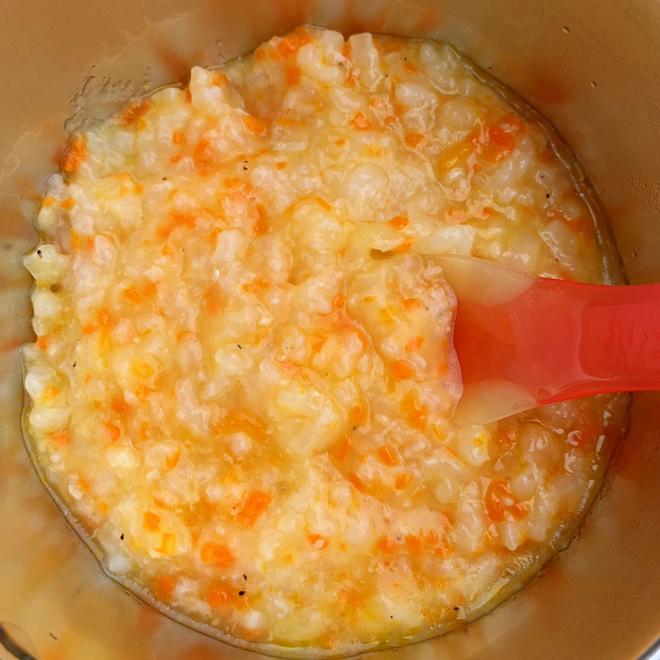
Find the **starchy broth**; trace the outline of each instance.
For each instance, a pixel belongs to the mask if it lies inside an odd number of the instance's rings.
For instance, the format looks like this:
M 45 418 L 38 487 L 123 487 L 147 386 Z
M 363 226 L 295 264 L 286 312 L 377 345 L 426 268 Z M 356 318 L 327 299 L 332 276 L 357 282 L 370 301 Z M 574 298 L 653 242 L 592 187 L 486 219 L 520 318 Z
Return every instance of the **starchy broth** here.
M 528 272 L 589 282 L 603 282 L 607 264 L 590 208 L 540 122 L 519 113 L 497 90 L 480 80 L 450 47 L 439 43 L 299 28 L 219 70 L 193 68 L 187 88 L 166 87 L 72 138 L 58 174 L 51 178 L 36 220 L 43 240 L 25 261 L 36 282 L 33 295 L 35 342 L 25 348 L 28 443 L 46 484 L 101 558 L 106 571 L 167 611 L 223 639 L 275 652 L 343 653 L 403 643 L 451 629 L 485 612 L 521 586 L 571 536 L 601 482 L 609 454 L 622 431 L 627 398 L 608 395 L 550 406 L 485 426 L 455 427 L 451 417 L 462 388 L 450 340 L 456 303 L 436 257 L 450 253 L 493 259 Z

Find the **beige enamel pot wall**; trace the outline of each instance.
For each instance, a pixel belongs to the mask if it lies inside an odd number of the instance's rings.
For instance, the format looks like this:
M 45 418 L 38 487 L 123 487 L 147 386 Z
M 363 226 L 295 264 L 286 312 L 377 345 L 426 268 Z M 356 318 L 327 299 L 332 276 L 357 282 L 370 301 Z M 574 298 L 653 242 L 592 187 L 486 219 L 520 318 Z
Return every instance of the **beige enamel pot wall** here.
M 40 485 L 24 451 L 19 430 L 21 394 L 17 346 L 29 339 L 29 279 L 19 266 L 21 255 L 36 241 L 31 220 L 46 174 L 53 169 L 67 130 L 86 119 L 105 116 L 130 96 L 185 77 L 191 63 L 212 64 L 248 51 L 269 37 L 304 21 L 348 32 L 364 30 L 447 40 L 528 99 L 553 122 L 576 151 L 603 202 L 631 283 L 660 281 L 660 4 L 654 0 L 319 0 L 307 3 L 282 0 L 71 0 L 49 3 L 38 0 L 5 0 L 0 7 L 0 554 L 0 640 L 5 631 L 38 660 L 201 660 L 255 658 L 255 654 L 230 648 L 174 623 L 132 597 L 103 575 L 96 561 L 68 527 Z M 635 397 L 630 434 L 613 462 L 607 487 L 590 514 L 579 539 L 521 594 L 467 629 L 398 651 L 372 654 L 374 659 L 498 658 L 517 659 L 629 659 L 643 654 L 660 635 L 660 395 L 646 394 Z M 0 647 L 0 658 L 13 657 Z

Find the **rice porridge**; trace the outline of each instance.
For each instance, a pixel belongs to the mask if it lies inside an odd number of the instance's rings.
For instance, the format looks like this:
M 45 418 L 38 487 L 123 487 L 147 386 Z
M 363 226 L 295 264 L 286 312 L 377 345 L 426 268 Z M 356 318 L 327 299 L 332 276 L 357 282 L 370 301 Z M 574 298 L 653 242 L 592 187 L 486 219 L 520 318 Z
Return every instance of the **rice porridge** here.
M 484 257 L 536 274 L 593 282 L 605 280 L 605 259 L 590 210 L 540 122 L 516 109 L 448 46 L 436 43 L 299 28 L 219 70 L 192 69 L 189 86 L 164 88 L 72 138 L 58 174 L 52 175 L 37 218 L 42 241 L 25 261 L 36 282 L 33 294 L 35 343 L 26 347 L 27 437 L 46 484 L 98 554 L 107 572 L 159 607 L 217 637 L 272 653 L 338 654 L 403 643 L 443 632 L 485 612 L 516 590 L 569 539 L 600 483 L 607 458 L 623 426 L 626 397 L 604 396 L 550 406 L 485 426 L 455 427 L 451 416 L 462 388 L 451 339 L 456 300 L 435 257 L 449 253 Z

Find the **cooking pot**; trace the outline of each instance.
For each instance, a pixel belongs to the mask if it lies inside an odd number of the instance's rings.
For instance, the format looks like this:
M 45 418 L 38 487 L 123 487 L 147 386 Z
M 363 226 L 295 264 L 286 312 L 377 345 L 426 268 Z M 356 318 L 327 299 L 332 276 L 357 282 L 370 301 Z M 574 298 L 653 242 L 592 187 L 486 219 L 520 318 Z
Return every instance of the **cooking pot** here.
M 130 97 L 184 78 L 193 63 L 212 65 L 245 53 L 266 39 L 304 22 L 348 32 L 368 31 L 446 40 L 526 98 L 556 126 L 576 153 L 602 201 L 630 283 L 660 281 L 660 4 L 651 0 L 488 0 L 161 0 L 68 0 L 54 4 L 35 0 L 5 0 L 0 29 L 0 544 L 0 656 L 57 660 L 201 660 L 256 657 L 185 628 L 143 604 L 103 575 L 97 562 L 63 520 L 29 463 L 20 435 L 21 383 L 18 346 L 31 339 L 29 298 L 30 280 L 19 261 L 37 238 L 31 222 L 47 174 L 54 169 L 68 131 L 113 112 Z M 373 660 L 443 658 L 633 658 L 651 652 L 660 630 L 660 395 L 638 394 L 632 404 L 630 432 L 612 461 L 606 486 L 574 541 L 518 596 L 465 629 L 394 652 L 373 653 Z

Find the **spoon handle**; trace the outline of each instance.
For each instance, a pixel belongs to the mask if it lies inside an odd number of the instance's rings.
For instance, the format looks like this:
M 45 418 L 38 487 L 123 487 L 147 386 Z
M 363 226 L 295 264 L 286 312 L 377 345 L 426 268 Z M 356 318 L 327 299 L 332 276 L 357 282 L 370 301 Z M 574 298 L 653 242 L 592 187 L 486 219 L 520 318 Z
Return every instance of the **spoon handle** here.
M 520 295 L 503 303 L 493 305 L 460 300 L 455 331 L 455 343 L 465 384 L 502 378 L 527 389 L 540 404 L 606 392 L 660 389 L 660 284 L 633 286 L 613 286 L 593 285 L 537 277 Z

